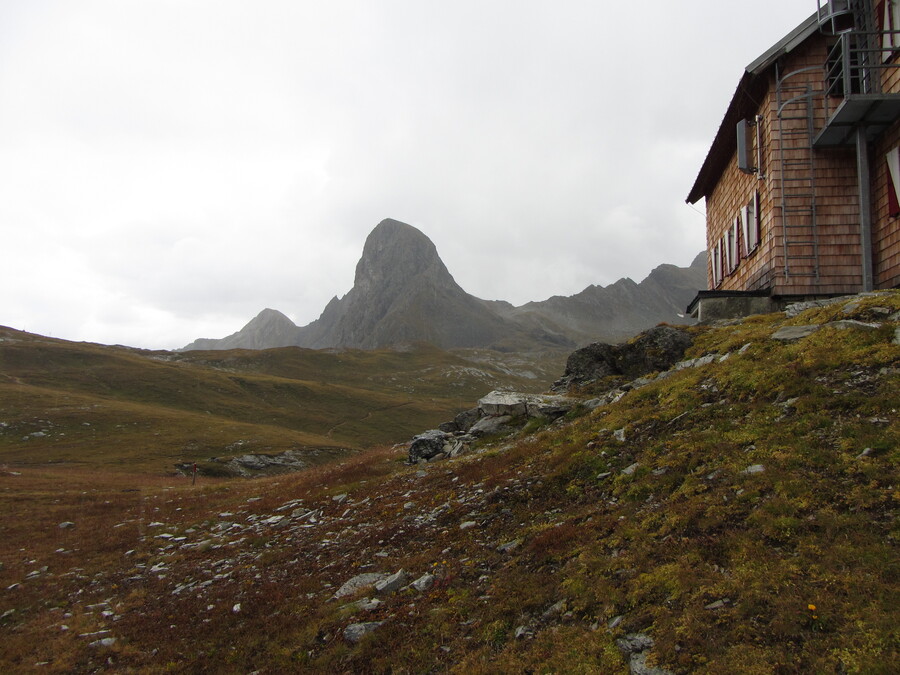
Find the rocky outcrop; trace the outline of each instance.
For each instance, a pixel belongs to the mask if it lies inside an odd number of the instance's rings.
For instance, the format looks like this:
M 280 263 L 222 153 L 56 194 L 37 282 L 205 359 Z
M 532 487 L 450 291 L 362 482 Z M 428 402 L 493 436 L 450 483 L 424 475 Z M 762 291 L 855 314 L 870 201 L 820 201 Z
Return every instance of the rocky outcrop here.
M 418 435 L 412 439 L 409 448 L 408 455 L 410 463 L 416 463 L 422 460 L 428 461 L 445 452 L 445 445 L 447 457 L 450 453 L 449 440 L 453 437 L 449 433 L 439 430 L 430 430 Z
M 456 456 L 468 451 L 472 443 L 481 437 L 512 432 L 530 418 L 556 419 L 570 411 L 579 401 L 565 396 L 549 394 L 532 394 L 504 391 L 494 391 L 479 400 L 477 407 L 459 414 L 453 421 L 442 424 L 439 429 L 429 430 L 413 438 L 409 444 L 408 455 L 409 463 L 429 462 Z
M 643 333 L 630 342 L 623 344 L 594 343 L 572 353 L 567 361 L 564 377 L 553 385 L 554 390 L 562 390 L 574 385 L 578 385 L 615 375 L 636 378 L 654 372 L 667 370 L 680 360 L 692 342 L 690 334 L 683 330 L 669 326 L 658 326 Z

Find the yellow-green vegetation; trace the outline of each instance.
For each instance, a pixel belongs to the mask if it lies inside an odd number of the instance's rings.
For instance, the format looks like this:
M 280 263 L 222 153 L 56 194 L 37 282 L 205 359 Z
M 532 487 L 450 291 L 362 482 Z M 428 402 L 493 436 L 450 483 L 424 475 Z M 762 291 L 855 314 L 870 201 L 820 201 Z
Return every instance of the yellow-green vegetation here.
M 253 481 L 148 478 L 62 469 L 25 469 L 0 475 L 0 629 L 5 633 L 0 666 L 11 672 L 81 672 L 423 673 L 628 673 L 628 665 L 615 640 L 638 632 L 654 639 L 645 662 L 675 673 L 894 673 L 900 671 L 900 564 L 897 519 L 900 447 L 900 347 L 894 343 L 900 294 L 892 292 L 787 318 L 781 314 L 753 317 L 733 325 L 696 328 L 691 357 L 717 355 L 708 364 L 673 372 L 595 411 L 542 426 L 453 460 L 409 467 L 401 450 L 381 448 L 295 474 Z M 375 596 L 370 588 L 333 601 L 336 589 L 360 572 L 392 573 L 402 568 L 414 579 L 430 572 L 433 586 L 380 595 L 381 604 L 364 610 L 350 602 Z M 793 342 L 771 339 L 777 328 L 808 323 L 824 324 L 817 332 Z M 379 625 L 356 643 L 344 638 L 349 625 L 371 622 Z M 880 323 L 880 327 L 826 325 L 836 319 Z
M 528 378 L 422 344 L 403 350 L 358 351 L 313 350 L 294 348 L 216 352 L 155 352 L 50 339 L 0 327 L 0 461 L 21 465 L 56 463 L 170 473 L 177 462 L 201 462 L 201 468 L 214 470 L 208 458 L 258 453 L 273 454 L 296 449 L 313 465 L 362 448 L 405 441 L 413 435 L 451 418 L 493 387 L 503 385 L 524 389 L 546 386 L 546 377 Z

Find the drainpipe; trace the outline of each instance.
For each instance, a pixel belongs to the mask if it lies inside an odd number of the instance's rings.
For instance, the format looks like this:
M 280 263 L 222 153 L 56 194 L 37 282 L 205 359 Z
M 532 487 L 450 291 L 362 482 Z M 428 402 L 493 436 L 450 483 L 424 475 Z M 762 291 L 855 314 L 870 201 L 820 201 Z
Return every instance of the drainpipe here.
M 870 172 L 868 145 L 865 126 L 861 125 L 856 128 L 856 152 L 858 175 L 858 188 L 860 211 L 860 237 L 862 280 L 862 292 L 874 291 L 873 259 L 872 254 L 872 210 Z

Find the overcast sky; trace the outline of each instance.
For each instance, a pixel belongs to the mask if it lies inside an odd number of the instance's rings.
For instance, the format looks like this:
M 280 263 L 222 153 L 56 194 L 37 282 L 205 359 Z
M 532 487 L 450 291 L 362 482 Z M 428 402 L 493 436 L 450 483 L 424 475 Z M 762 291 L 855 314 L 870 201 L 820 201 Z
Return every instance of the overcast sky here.
M 687 265 L 704 246 L 704 216 L 684 202 L 745 66 L 817 9 L 814 0 L 685 0 L 555 0 L 0 0 L 0 324 L 60 338 L 175 349 L 199 337 L 222 337 L 239 329 L 266 306 L 280 310 L 302 326 L 317 318 L 329 299 L 349 291 L 366 236 L 386 216 L 409 223 L 427 234 L 460 286 L 478 297 L 522 304 L 630 277 L 639 282 L 659 263 Z

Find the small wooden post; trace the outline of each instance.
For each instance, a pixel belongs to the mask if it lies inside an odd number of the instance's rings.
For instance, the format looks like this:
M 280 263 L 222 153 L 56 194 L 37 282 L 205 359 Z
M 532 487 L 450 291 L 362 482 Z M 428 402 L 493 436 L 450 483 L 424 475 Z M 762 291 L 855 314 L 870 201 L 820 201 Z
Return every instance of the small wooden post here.
M 192 481 L 192 485 L 196 485 L 197 468 L 197 464 L 193 462 Z

